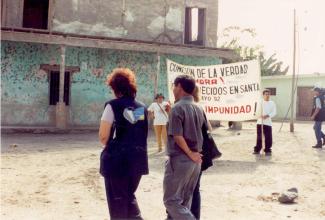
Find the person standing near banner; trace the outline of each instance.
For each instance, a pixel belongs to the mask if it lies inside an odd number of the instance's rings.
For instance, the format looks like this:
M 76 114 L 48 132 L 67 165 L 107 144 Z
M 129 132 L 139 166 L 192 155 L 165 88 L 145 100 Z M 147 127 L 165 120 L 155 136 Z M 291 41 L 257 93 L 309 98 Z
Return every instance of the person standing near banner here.
M 202 172 L 206 170 L 211 166 L 213 165 L 212 158 L 209 158 L 210 161 L 204 161 L 207 159 L 204 157 L 202 157 L 203 160 L 201 166 L 201 171 L 196 185 L 194 190 L 193 195 L 191 207 L 191 211 L 197 220 L 200 220 L 201 214 L 201 198 L 200 187 L 200 183 Z M 199 103 L 200 101 L 200 94 L 198 86 L 196 86 L 194 91 L 193 94 L 194 102 Z M 206 132 L 212 132 L 212 127 L 209 121 L 207 119 L 206 121 L 207 129 L 208 131 Z M 222 154 L 216 147 L 218 153 L 219 154 L 215 157 L 218 158 L 222 156 Z M 203 153 L 206 147 L 208 146 L 203 145 L 202 147 Z M 206 119 L 206 114 L 205 117 Z
M 169 158 L 166 162 L 163 184 L 164 197 L 163 198 L 164 204 L 168 212 L 172 219 L 193 220 L 197 219 L 193 215 L 190 210 L 193 192 L 199 177 L 202 160 L 202 154 L 201 154 L 203 142 L 202 127 L 204 125 L 205 121 L 203 109 L 194 103 L 194 99 L 192 95 L 195 88 L 195 79 L 188 75 L 180 75 L 174 80 L 173 93 L 175 97 L 176 103 L 171 110 L 168 131 L 167 154 Z
M 273 139 L 272 138 L 272 119 L 276 114 L 276 106 L 274 102 L 270 100 L 270 91 L 266 89 L 263 92 L 262 114 L 262 115 L 257 121 L 257 134 L 256 147 L 255 145 L 253 154 L 260 154 L 260 152 L 262 148 L 262 131 L 263 131 L 265 139 L 265 147 L 264 151 L 266 156 L 271 156 L 272 154 L 272 149 L 271 151 Z
M 153 119 L 153 124 L 156 137 L 158 145 L 158 152 L 162 152 L 162 141 L 164 144 L 166 148 L 167 138 L 167 132 L 166 127 L 168 120 L 168 113 L 170 109 L 170 105 L 168 102 L 164 101 L 164 96 L 161 94 L 157 94 L 155 98 L 155 102 L 150 105 L 148 109 L 149 113 Z

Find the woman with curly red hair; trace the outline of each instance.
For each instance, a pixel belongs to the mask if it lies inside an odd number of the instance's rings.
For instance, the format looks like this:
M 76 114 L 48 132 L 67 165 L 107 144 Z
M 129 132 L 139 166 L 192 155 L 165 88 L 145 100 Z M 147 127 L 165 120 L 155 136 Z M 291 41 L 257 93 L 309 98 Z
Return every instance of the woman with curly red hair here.
M 147 110 L 144 104 L 140 103 L 135 99 L 137 91 L 136 81 L 134 73 L 130 69 L 124 68 L 118 68 L 108 75 L 106 83 L 110 86 L 114 93 L 116 98 L 105 103 L 105 109 L 102 116 L 99 131 L 99 140 L 104 146 L 100 160 L 100 172 L 103 176 L 105 180 L 105 187 L 109 211 L 111 219 L 142 219 L 135 195 L 137 189 L 142 175 L 148 174 L 147 138 L 148 132 Z

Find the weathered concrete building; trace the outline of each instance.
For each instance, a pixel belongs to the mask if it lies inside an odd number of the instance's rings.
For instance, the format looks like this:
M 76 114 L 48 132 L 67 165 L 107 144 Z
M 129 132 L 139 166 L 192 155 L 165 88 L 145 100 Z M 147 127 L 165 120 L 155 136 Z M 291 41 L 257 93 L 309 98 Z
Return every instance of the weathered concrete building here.
M 128 67 L 136 72 L 138 85 L 138 99 L 148 104 L 152 101 L 155 92 L 167 93 L 166 74 L 166 59 L 168 58 L 180 63 L 191 65 L 215 64 L 237 59 L 236 55 L 231 50 L 217 49 L 218 0 L 210 0 L 193 1 L 187 0 L 98 0 L 94 1 L 86 0 L 1 0 L 1 7 L 2 16 L 1 63 L 2 81 L 1 85 L 2 111 L 1 117 L 3 126 L 55 126 L 60 128 L 97 125 L 103 109 L 103 103 L 113 95 L 108 91 L 104 83 L 107 74 L 115 67 Z

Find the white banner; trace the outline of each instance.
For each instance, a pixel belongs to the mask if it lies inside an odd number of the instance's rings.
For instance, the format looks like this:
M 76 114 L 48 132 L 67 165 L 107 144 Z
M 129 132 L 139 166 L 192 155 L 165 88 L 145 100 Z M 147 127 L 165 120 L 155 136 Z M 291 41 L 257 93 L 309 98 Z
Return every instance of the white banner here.
M 257 119 L 261 110 L 261 76 L 259 62 L 256 60 L 227 64 L 204 66 L 189 66 L 180 64 L 167 59 L 167 70 L 169 99 L 173 103 L 174 101 L 174 97 L 172 89 L 175 78 L 179 75 L 185 74 L 190 75 L 195 78 L 195 79 L 200 91 L 200 104 L 204 109 L 209 120 L 230 121 L 243 121 Z

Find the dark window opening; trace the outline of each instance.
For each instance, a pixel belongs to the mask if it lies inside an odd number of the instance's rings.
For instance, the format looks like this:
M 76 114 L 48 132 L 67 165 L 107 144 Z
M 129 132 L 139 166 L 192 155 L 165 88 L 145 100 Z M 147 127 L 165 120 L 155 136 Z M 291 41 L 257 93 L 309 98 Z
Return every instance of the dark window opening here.
M 6 8 L 6 3 L 5 5 L 4 0 L 2 0 L 1 3 L 1 24 L 3 27 L 6 26 L 5 23 L 6 11 L 5 6 Z
M 265 88 L 270 91 L 270 95 L 272 96 L 276 96 L 276 88 Z
M 199 8 L 186 8 L 185 15 L 185 28 L 184 43 L 187 44 L 201 45 L 202 46 L 204 45 L 205 31 L 205 9 Z
M 49 4 L 49 0 L 26 0 L 24 1 L 23 22 L 23 27 L 25 28 L 46 29 L 48 28 L 48 16 Z
M 59 100 L 60 81 L 60 72 L 58 71 L 51 71 L 50 76 L 50 91 L 49 104 L 52 105 L 56 105 Z M 70 91 L 70 74 L 69 72 L 65 72 L 64 81 L 64 101 L 66 105 L 69 105 Z

